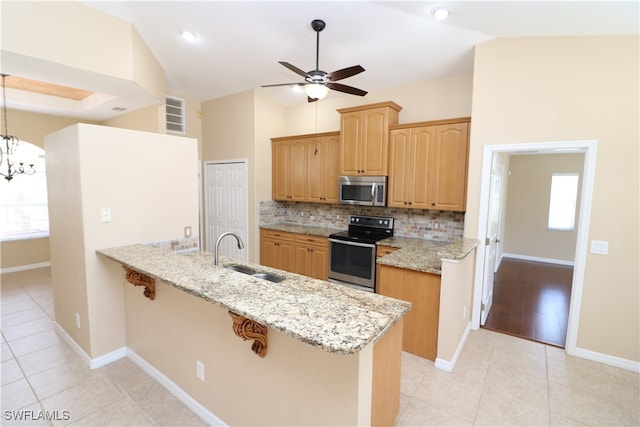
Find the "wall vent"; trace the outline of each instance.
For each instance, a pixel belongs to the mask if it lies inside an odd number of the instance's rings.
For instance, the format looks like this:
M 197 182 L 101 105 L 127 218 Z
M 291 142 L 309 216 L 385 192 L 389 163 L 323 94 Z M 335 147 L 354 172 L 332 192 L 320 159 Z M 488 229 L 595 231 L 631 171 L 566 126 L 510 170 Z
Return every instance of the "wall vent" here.
M 185 119 L 185 113 L 184 100 L 179 98 L 171 97 L 166 97 L 166 128 L 168 132 L 175 133 L 184 134 L 186 130 Z

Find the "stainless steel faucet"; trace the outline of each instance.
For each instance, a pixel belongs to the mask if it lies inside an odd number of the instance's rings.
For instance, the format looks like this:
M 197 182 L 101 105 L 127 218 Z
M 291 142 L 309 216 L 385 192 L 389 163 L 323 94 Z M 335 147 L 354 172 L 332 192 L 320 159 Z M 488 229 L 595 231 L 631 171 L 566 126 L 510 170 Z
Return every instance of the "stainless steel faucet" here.
M 214 260 L 215 265 L 218 266 L 219 262 L 219 247 L 221 240 L 225 237 L 230 235 L 235 237 L 237 241 L 237 243 L 238 249 L 242 249 L 244 248 L 244 244 L 241 238 L 236 234 L 232 232 L 226 232 L 222 234 L 221 234 L 218 238 L 215 245 Z

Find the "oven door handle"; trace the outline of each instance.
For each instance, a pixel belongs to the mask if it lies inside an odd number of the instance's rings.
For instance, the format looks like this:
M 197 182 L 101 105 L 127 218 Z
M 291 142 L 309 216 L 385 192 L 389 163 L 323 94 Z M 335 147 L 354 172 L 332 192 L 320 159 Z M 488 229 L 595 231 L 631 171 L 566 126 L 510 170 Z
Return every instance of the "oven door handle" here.
M 348 241 L 333 239 L 329 238 L 329 242 L 354 246 L 366 247 L 371 248 L 376 246 L 375 244 L 363 243 Z

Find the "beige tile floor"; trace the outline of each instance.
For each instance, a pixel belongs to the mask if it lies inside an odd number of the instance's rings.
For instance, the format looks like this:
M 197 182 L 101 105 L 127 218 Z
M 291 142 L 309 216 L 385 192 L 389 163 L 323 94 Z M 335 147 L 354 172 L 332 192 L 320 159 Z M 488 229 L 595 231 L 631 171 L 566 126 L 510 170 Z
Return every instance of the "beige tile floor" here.
M 396 424 L 402 426 L 452 425 L 554 425 L 640 425 L 640 378 L 636 373 L 569 356 L 559 349 L 484 330 L 472 331 L 453 373 L 436 370 L 431 362 L 407 353 L 403 354 L 400 415 Z M 1 309 L 1 425 L 73 425 L 154 426 L 158 425 L 199 426 L 205 423 L 129 360 L 124 359 L 91 371 L 54 330 L 52 289 L 49 268 L 2 275 Z M 17 408 L 38 416 L 39 411 L 59 411 L 59 420 L 49 422 L 44 420 L 18 422 L 7 418 Z

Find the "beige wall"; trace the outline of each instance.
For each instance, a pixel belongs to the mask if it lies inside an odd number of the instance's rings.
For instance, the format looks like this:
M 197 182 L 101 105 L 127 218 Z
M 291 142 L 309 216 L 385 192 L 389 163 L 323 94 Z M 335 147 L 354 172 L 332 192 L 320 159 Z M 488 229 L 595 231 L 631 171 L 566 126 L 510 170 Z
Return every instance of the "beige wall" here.
M 111 280 L 114 274 L 123 275 L 122 269 L 97 256 L 97 249 L 143 242 L 170 240 L 183 237 L 183 226 L 191 226 L 195 235 L 198 228 L 197 142 L 192 139 L 98 126 L 81 124 L 66 128 L 47 136 L 46 145 L 51 234 L 50 239 L 56 322 L 76 341 L 89 356 L 94 358 L 123 347 L 125 343 L 123 287 Z M 143 159 L 154 153 L 152 164 L 135 167 L 121 167 L 114 173 L 113 165 L 122 165 L 122 155 L 125 151 L 133 159 Z M 100 221 L 101 208 L 112 208 L 113 221 L 105 224 Z M 180 174 L 167 174 L 166 170 L 172 170 L 176 162 L 181 165 Z M 76 328 L 74 313 L 80 314 L 81 328 Z
M 483 147 L 487 145 L 545 141 L 598 140 L 589 240 L 605 240 L 609 242 L 609 255 L 587 254 L 582 303 L 577 341 L 578 348 L 635 361 L 640 361 L 640 305 L 638 260 L 640 256 L 639 245 L 639 111 L 638 100 L 640 71 L 638 66 L 639 40 L 638 36 L 612 36 L 608 37 L 562 37 L 497 39 L 477 45 L 475 55 L 473 93 L 473 110 L 465 235 L 476 238 L 478 229 L 479 201 Z
M 246 246 L 249 250 L 249 260 L 256 262 L 259 260 L 259 235 L 258 231 L 259 221 L 258 215 L 259 201 L 271 197 L 271 158 L 270 137 L 282 124 L 281 108 L 252 90 L 206 102 L 202 104 L 203 117 L 202 128 L 203 141 L 202 148 L 202 162 L 211 161 L 248 159 L 248 220 L 249 234 Z M 206 238 L 206 229 L 202 233 Z
M 474 248 L 465 258 L 455 261 L 443 260 L 442 265 L 442 274 L 440 295 L 438 337 L 438 347 L 436 365 L 443 363 L 448 364 L 455 364 L 454 358 L 459 357 L 456 353 L 464 335 L 470 329 L 471 317 L 471 308 L 473 292 L 473 280 L 476 258 L 476 252 Z
M 54 67 L 57 71 L 65 67 L 69 69 L 69 76 L 82 76 L 79 70 L 134 82 L 156 100 L 161 101 L 165 91 L 164 73 L 158 62 L 130 23 L 77 2 L 62 1 L 48 2 L 9 1 L 2 3 L 2 50 L 4 55 L 15 55 L 21 58 L 18 62 L 23 68 L 27 64 L 32 67 Z M 82 87 L 81 82 L 69 82 L 69 84 L 78 83 Z
M 44 137 L 48 134 L 78 122 L 77 119 L 68 118 L 14 110 L 7 110 L 8 133 L 20 138 L 21 140 L 44 148 Z M 49 262 L 50 258 L 49 251 L 49 238 L 2 242 L 0 250 L 0 269 L 7 269 Z
M 471 116 L 472 73 L 457 76 L 426 81 L 418 84 L 373 91 L 364 97 L 345 95 L 332 91 L 325 99 L 318 102 L 310 103 L 302 102 L 285 110 L 285 126 L 282 130 L 282 134 L 272 136 L 286 136 L 321 132 L 338 131 L 340 127 L 340 121 L 337 109 L 386 101 L 393 101 L 403 107 L 399 115 L 399 122 L 403 123 Z M 285 87 L 278 90 L 287 90 Z
M 504 252 L 515 255 L 569 262 L 573 262 L 575 258 L 579 209 L 576 210 L 574 231 L 548 230 L 549 201 L 551 186 L 551 178 L 554 173 L 579 173 L 578 196 L 581 194 L 582 173 L 584 166 L 584 154 L 547 154 L 545 155 L 520 155 L 510 156 L 510 171 L 506 200 L 505 230 L 502 239 Z M 578 197 L 577 206 L 579 208 L 581 199 Z
M 355 355 L 334 355 L 292 338 L 277 330 L 269 328 L 267 354 L 263 359 L 251 351 L 251 342 L 235 336 L 232 330 L 232 320 L 225 309 L 158 281 L 155 300 L 150 301 L 142 296 L 141 290 L 124 283 L 126 308 L 127 347 L 165 375 L 193 398 L 229 425 L 363 425 L 368 423 L 359 423 L 357 409 L 364 404 L 358 401 L 358 389 L 365 376 L 371 378 L 370 361 L 369 372 L 365 375 L 359 369 L 366 360 L 372 357 L 371 345 Z M 205 382 L 196 378 L 196 361 L 203 362 L 205 369 Z

